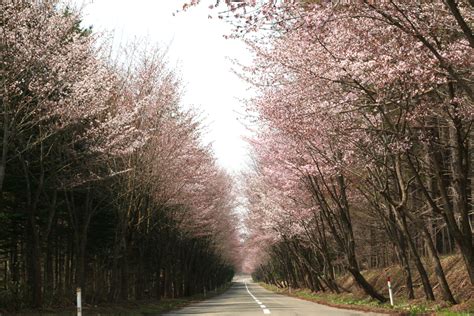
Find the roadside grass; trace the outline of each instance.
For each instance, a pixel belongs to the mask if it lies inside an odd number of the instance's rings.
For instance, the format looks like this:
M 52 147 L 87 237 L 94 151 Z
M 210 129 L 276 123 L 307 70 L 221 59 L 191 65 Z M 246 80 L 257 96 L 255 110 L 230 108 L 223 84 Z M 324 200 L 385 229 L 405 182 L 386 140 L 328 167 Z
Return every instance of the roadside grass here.
M 455 316 L 465 316 L 474 315 L 474 302 L 469 302 L 466 304 L 460 304 L 455 311 L 451 310 L 446 304 L 435 302 L 427 302 L 423 300 L 413 300 L 411 301 L 401 300 L 395 303 L 393 307 L 388 303 L 383 303 L 367 298 L 360 298 L 351 293 L 343 293 L 339 294 L 327 293 L 314 293 L 307 289 L 293 289 L 291 290 L 279 288 L 275 286 L 264 283 L 258 283 L 264 288 L 273 292 L 306 300 L 334 307 L 369 312 L 385 313 L 395 315 L 432 315 Z
M 83 315 L 98 316 L 153 316 L 158 315 L 185 307 L 191 304 L 195 303 L 214 297 L 223 293 L 229 289 L 232 283 L 229 283 L 215 291 L 208 292 L 206 296 L 199 294 L 188 297 L 172 299 L 162 299 L 158 301 L 136 301 L 119 304 L 104 304 L 96 306 L 85 305 L 83 308 Z M 0 310 L 0 316 L 5 315 L 30 316 L 70 316 L 77 315 L 75 308 L 68 307 L 70 308 L 51 308 L 38 311 L 26 310 L 16 313 L 2 313 Z

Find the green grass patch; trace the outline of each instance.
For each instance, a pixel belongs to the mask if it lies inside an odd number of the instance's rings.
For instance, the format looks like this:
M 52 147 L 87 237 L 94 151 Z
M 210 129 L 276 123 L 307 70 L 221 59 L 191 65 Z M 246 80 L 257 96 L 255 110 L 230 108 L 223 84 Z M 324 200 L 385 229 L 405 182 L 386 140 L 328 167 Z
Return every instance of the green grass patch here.
M 358 297 L 350 293 L 335 294 L 333 293 L 314 293 L 307 289 L 293 289 L 290 291 L 286 288 L 281 288 L 260 282 L 261 286 L 273 292 L 291 296 L 335 307 L 358 310 L 367 311 L 393 313 L 399 313 L 403 315 L 431 315 L 433 314 L 447 316 L 463 316 L 474 315 L 471 311 L 469 307 L 467 311 L 450 311 L 447 307 L 439 305 L 436 303 L 429 303 L 424 301 L 420 302 L 397 301 L 393 307 L 388 303 L 383 303 L 367 298 Z

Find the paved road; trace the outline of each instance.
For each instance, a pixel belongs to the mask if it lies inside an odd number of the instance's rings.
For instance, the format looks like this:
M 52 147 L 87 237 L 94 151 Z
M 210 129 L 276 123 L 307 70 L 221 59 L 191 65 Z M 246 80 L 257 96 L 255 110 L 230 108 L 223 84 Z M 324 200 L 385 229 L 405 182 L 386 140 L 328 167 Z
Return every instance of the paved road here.
M 252 282 L 248 279 L 234 280 L 234 285 L 223 294 L 213 298 L 165 315 L 229 315 L 258 316 L 267 314 L 272 315 L 298 316 L 321 315 L 335 316 L 378 315 L 374 313 L 365 313 L 334 308 L 302 300 L 273 293 Z

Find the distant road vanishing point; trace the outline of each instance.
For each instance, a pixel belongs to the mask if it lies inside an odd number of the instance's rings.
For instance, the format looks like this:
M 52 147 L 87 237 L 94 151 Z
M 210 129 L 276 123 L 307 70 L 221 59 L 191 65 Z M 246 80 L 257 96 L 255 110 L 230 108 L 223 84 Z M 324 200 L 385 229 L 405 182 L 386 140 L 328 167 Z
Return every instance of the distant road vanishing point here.
M 278 294 L 273 293 L 252 282 L 250 278 L 246 277 L 236 277 L 234 281 L 233 285 L 224 293 L 211 299 L 203 301 L 164 315 L 172 316 L 176 315 L 220 315 L 259 316 L 264 314 L 279 316 L 299 316 L 322 315 L 335 316 L 370 315 L 382 315 L 380 314 L 370 313 L 339 309 Z

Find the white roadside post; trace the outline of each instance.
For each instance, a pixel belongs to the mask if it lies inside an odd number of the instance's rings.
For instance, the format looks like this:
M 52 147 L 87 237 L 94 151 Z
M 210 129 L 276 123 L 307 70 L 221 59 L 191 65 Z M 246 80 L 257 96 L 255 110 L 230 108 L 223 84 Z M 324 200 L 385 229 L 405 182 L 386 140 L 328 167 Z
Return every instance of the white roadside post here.
M 387 279 L 387 281 L 389 293 L 390 303 L 392 307 L 394 304 L 393 300 L 393 296 L 391 284 L 390 275 Z
M 76 290 L 77 302 L 77 314 L 78 316 L 82 316 L 82 304 L 81 293 L 81 289 L 79 286 Z

